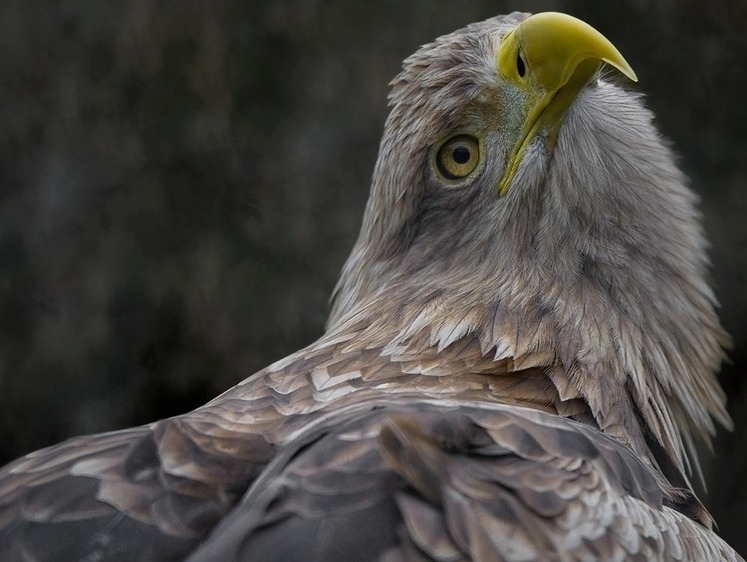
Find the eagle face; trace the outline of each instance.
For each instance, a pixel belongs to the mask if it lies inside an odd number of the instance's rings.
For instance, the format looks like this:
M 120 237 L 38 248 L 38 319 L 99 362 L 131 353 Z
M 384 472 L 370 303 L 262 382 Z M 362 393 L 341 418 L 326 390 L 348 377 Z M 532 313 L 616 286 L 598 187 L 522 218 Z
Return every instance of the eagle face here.
M 686 469 L 693 436 L 708 440 L 714 429 L 711 415 L 729 427 L 723 393 L 714 377 L 729 341 L 715 314 L 716 301 L 707 282 L 707 261 L 696 198 L 639 96 L 620 84 L 615 69 L 635 81 L 636 75 L 616 48 L 592 27 L 562 14 L 513 14 L 474 24 L 428 44 L 404 61 L 402 72 L 392 81 L 387 120 L 361 233 L 339 281 L 329 327 L 360 318 L 362 310 L 375 309 L 397 335 L 392 341 L 405 341 L 419 330 L 431 330 L 431 343 L 443 349 L 465 334 L 476 334 L 484 351 L 497 357 L 542 357 L 547 367 L 571 374 L 570 381 L 555 380 L 555 385 L 588 403 L 599 426 L 642 451 L 644 434 L 651 434 L 671 453 L 680 471 Z M 620 417 L 610 403 L 629 403 L 633 414 Z

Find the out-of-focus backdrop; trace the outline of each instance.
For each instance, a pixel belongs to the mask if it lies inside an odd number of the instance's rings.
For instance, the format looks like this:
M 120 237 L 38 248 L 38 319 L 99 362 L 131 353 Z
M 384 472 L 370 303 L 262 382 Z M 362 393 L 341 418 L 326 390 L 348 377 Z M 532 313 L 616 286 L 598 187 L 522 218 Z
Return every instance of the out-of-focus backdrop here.
M 604 3 L 592 0 L 435 2 L 431 0 L 360 2 L 342 0 L 88 1 L 7 0 L 0 7 L 0 462 L 73 435 L 139 424 L 192 409 L 262 367 L 320 336 L 336 276 L 357 234 L 386 110 L 387 83 L 398 71 L 401 61 L 421 44 L 468 23 L 512 10 L 561 10 L 581 17 L 609 36 L 633 66 L 662 131 L 672 140 L 702 202 L 723 321 L 735 339 L 731 360 L 722 373 L 737 431 L 719 434 L 714 457 L 705 456 L 708 493 L 705 498 L 728 541 L 746 553 L 747 487 L 747 293 L 747 95 L 747 2 L 728 0 L 637 0 Z

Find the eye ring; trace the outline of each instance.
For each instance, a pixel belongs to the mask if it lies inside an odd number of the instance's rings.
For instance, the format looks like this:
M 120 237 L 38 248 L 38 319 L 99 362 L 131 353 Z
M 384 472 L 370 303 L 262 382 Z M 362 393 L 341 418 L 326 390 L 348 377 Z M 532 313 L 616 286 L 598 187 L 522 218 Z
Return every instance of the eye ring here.
M 435 158 L 436 169 L 442 178 L 449 181 L 457 181 L 463 179 L 473 173 L 477 168 L 481 160 L 481 148 L 479 140 L 473 136 L 464 134 L 460 134 L 449 138 L 440 146 L 436 153 Z

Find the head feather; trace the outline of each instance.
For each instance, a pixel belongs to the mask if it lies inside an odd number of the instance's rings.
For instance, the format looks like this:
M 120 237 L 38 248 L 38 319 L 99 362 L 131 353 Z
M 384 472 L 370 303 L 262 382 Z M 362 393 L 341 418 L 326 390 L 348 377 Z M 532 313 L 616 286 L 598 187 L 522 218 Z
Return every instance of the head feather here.
M 680 470 L 685 468 L 694 437 L 708 441 L 714 430 L 711 416 L 728 427 L 725 398 L 715 376 L 729 341 L 715 314 L 716 301 L 707 281 L 708 264 L 697 200 L 639 96 L 599 77 L 583 91 L 566 115 L 553 148 L 537 138 L 528 149 L 508 196 L 499 199 L 495 190 L 506 163 L 508 129 L 513 126 L 512 102 L 496 71 L 495 53 L 502 36 L 525 16 L 514 14 L 467 27 L 425 46 L 405 61 L 401 74 L 393 80 L 388 117 L 359 240 L 343 270 L 335 295 L 330 328 L 364 320 L 370 323 L 367 336 L 400 349 L 421 332 L 428 332 L 427 344 L 441 350 L 466 336 L 478 338 L 483 351 L 498 360 L 540 357 L 559 393 L 586 401 L 599 427 L 642 452 L 649 452 L 646 440 L 652 437 L 669 453 Z M 478 130 L 486 142 L 484 168 L 471 182 L 455 187 L 442 184 L 432 170 L 432 151 L 448 136 L 464 130 Z

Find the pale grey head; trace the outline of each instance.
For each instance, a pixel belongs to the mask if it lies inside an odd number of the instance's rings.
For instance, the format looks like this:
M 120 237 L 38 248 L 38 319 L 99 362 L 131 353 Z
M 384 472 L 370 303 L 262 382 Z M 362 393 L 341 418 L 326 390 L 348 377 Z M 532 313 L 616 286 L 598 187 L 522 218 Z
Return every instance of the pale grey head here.
M 432 345 L 444 348 L 466 334 L 479 338 L 483 351 L 498 358 L 533 358 L 531 363 L 543 365 L 560 395 L 583 397 L 601 428 L 644 452 L 655 442 L 663 446 L 681 470 L 686 470 L 694 436 L 708 441 L 714 430 L 712 416 L 728 427 L 730 423 L 716 374 L 729 341 L 714 312 L 716 303 L 708 282 L 706 247 L 695 197 L 639 94 L 631 92 L 614 71 L 600 74 L 601 60 L 579 62 L 539 109 L 535 70 L 531 42 L 514 31 L 527 15 L 514 14 L 469 26 L 426 45 L 405 61 L 402 72 L 393 80 L 387 120 L 360 236 L 336 288 L 330 331 L 367 317 L 402 344 L 420 330 L 430 330 Z M 564 106 L 552 113 L 547 108 L 565 93 L 570 83 L 573 87 Z M 634 78 L 621 55 L 612 63 Z M 537 117 L 534 128 L 527 133 L 526 121 Z M 519 82 L 526 77 L 534 80 L 534 86 Z

